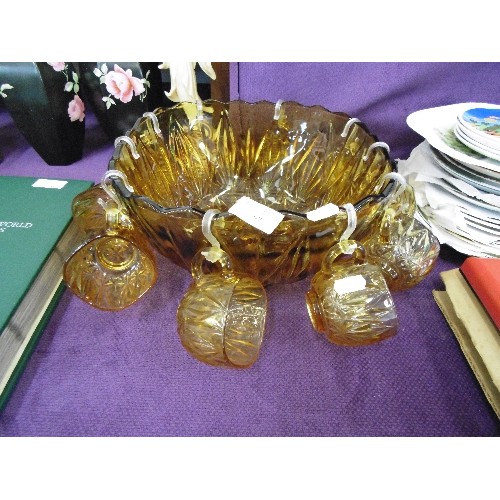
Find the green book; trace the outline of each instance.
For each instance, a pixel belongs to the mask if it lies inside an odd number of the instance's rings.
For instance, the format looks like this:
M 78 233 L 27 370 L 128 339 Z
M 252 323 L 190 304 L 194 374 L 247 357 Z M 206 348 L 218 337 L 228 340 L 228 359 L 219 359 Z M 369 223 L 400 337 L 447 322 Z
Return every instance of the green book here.
M 71 220 L 71 204 L 74 197 L 92 185 L 89 181 L 0 176 L 0 410 L 6 403 L 63 291 L 62 270 L 65 261 L 78 242 L 78 230 Z

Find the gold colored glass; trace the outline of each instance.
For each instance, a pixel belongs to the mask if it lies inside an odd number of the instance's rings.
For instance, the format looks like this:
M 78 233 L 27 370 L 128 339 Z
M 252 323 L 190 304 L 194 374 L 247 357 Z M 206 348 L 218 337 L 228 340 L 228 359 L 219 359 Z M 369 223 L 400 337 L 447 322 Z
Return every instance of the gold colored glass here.
M 333 343 L 346 346 L 358 346 L 370 344 L 389 338 L 396 334 L 398 321 L 394 303 L 382 273 L 378 267 L 368 263 L 364 247 L 354 240 L 343 240 L 332 247 L 325 257 L 320 271 L 313 277 L 310 289 L 306 295 L 306 304 L 313 327 Z
M 217 209 L 222 212 L 213 221 L 213 233 L 232 260 L 236 271 L 245 272 L 265 284 L 295 281 L 318 269 L 326 252 L 339 238 L 348 223 L 345 213 L 315 222 L 308 220 L 306 213 L 328 203 L 339 205 L 352 202 L 356 208 L 361 232 L 377 214 L 381 202 L 392 187 L 389 182 L 379 183 L 385 174 L 395 169 L 385 148 L 370 148 L 377 140 L 362 123 L 350 123 L 347 114 L 331 112 L 319 106 L 304 106 L 290 101 L 279 105 L 270 102 L 248 103 L 239 100 L 227 103 L 209 100 L 201 104 L 181 103 L 169 108 L 158 108 L 152 116 L 141 117 L 128 135 L 136 151 L 125 143 L 118 144 L 108 167 L 124 174 L 134 191 L 128 189 L 121 179 L 115 179 L 114 184 L 131 217 L 145 232 L 156 249 L 178 265 L 190 270 L 194 255 L 209 244 L 201 232 L 201 221 L 206 210 Z M 254 228 L 227 211 L 243 195 L 282 212 L 286 216 L 270 236 Z
M 201 250 L 193 261 L 192 270 L 193 282 L 181 301 L 177 312 L 178 332 L 182 344 L 193 357 L 207 364 L 244 368 L 250 366 L 257 360 L 264 333 L 267 305 L 266 291 L 259 281 L 245 274 L 234 271 L 231 260 L 225 252 L 220 252 L 221 256 L 217 265 L 209 270 L 204 269 L 208 264 Z
M 333 343 L 348 346 L 368 345 L 396 335 L 398 319 L 390 291 L 404 289 L 419 283 L 432 269 L 439 253 L 439 241 L 414 218 L 416 207 L 414 192 L 397 172 L 384 143 L 378 142 L 365 125 L 343 113 L 331 112 L 320 106 L 303 106 L 294 102 L 223 103 L 212 100 L 197 103 L 183 103 L 144 114 L 126 136 L 119 137 L 102 184 L 79 195 L 73 202 L 73 215 L 82 232 L 82 242 L 64 266 L 64 281 L 77 296 L 99 309 L 115 310 L 127 307 L 144 295 L 157 279 L 154 249 L 176 264 L 192 271 L 193 281 L 176 310 L 180 342 L 192 357 L 210 365 L 245 368 L 253 365 L 258 358 L 264 334 L 267 308 L 266 284 L 293 282 L 314 273 L 305 301 L 313 327 Z M 283 219 L 269 235 L 230 213 L 231 207 L 244 196 L 282 213 Z M 324 219 L 315 220 L 309 212 L 331 204 L 335 205 Z
M 373 221 L 371 232 L 360 240 L 366 249 L 368 261 L 380 267 L 388 285 L 391 290 L 403 290 L 414 286 L 419 283 L 430 273 L 437 261 L 440 250 L 440 244 L 436 237 L 414 217 L 416 206 L 413 188 L 407 184 L 400 195 L 388 199 L 378 218 Z
M 78 225 L 82 236 L 82 241 L 64 265 L 63 278 L 68 286 L 78 297 L 97 308 L 107 310 L 117 310 L 125 308 L 137 301 L 156 282 L 157 274 L 154 252 L 143 233 L 134 224 L 124 211 L 120 210 L 116 204 L 99 185 L 79 194 L 72 202 L 73 218 Z

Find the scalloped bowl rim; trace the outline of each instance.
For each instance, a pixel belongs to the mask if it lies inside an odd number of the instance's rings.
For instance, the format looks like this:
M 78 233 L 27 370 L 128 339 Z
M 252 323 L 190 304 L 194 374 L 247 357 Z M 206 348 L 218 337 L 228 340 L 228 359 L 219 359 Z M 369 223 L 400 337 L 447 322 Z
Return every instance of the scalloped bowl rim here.
M 111 180 L 119 192 L 121 196 L 127 199 L 132 198 L 146 203 L 156 212 L 164 214 L 186 212 L 191 212 L 203 216 L 207 211 L 189 205 L 173 207 L 165 207 L 152 199 L 144 195 L 139 195 L 129 189 L 123 181 L 118 177 L 111 176 Z M 120 157 L 121 148 L 126 147 L 126 143 L 116 143 L 120 137 L 126 137 L 131 138 L 131 135 L 140 125 L 146 118 L 144 115 L 137 118 L 132 128 L 123 136 L 118 137 L 115 141 L 115 147 L 111 158 L 108 163 L 107 171 L 114 170 L 115 161 Z M 355 210 L 359 211 L 363 206 L 372 201 L 379 201 L 387 197 L 398 184 L 391 178 L 381 194 L 375 194 L 369 195 L 353 203 Z M 311 105 L 306 105 L 295 101 L 292 100 L 288 101 L 283 101 L 281 105 L 292 104 L 307 109 L 317 108 L 329 114 L 338 115 L 343 115 L 348 119 L 353 118 L 344 112 L 336 111 L 331 111 L 319 104 Z M 234 103 L 249 104 L 247 105 L 256 106 L 260 104 L 267 104 L 273 105 L 277 104 L 267 100 L 261 100 L 253 102 L 249 102 L 244 100 L 231 100 L 226 102 L 213 99 L 207 99 L 202 102 L 207 103 L 213 102 L 228 106 Z M 160 111 L 176 109 L 180 108 L 187 103 L 192 105 L 196 103 L 183 101 L 171 106 L 164 106 L 156 108 L 153 112 L 155 115 Z M 307 213 L 288 210 L 276 210 L 285 215 L 290 215 L 302 218 L 307 219 Z M 366 134 L 376 142 L 378 137 L 370 132 L 368 126 L 362 121 L 357 121 L 356 125 L 362 127 Z M 384 149 L 384 154 L 392 168 L 392 172 L 397 172 L 397 161 L 390 158 L 389 153 Z M 223 217 L 229 215 L 229 212 L 221 212 L 215 215 L 215 218 Z

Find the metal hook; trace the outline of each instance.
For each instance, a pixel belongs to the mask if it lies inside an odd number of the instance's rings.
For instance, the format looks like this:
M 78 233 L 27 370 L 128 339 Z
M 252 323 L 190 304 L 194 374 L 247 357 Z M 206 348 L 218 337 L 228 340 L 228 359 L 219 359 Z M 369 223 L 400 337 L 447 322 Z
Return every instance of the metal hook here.
M 388 154 L 390 153 L 390 149 L 388 145 L 386 143 L 382 142 L 375 142 L 369 146 L 365 154 L 362 159 L 365 161 L 367 160 L 370 154 L 374 149 L 378 147 L 386 149 L 386 150 Z
M 115 149 L 119 144 L 120 142 L 124 142 L 130 147 L 132 155 L 134 159 L 139 159 L 140 155 L 138 153 L 135 145 L 131 138 L 127 136 L 120 136 L 115 139 L 114 144 Z

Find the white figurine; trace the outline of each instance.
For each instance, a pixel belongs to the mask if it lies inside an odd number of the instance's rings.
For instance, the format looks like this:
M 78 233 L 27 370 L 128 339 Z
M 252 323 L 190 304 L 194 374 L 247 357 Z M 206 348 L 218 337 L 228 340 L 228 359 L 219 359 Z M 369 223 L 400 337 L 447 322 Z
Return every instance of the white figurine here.
M 197 91 L 197 84 L 195 70 L 196 62 L 164 62 L 159 65 L 159 69 L 170 69 L 171 87 L 170 92 L 165 92 L 168 99 L 174 102 L 196 102 L 201 99 Z M 198 62 L 201 68 L 211 79 L 216 80 L 216 75 L 210 62 Z

